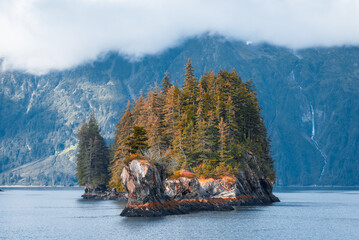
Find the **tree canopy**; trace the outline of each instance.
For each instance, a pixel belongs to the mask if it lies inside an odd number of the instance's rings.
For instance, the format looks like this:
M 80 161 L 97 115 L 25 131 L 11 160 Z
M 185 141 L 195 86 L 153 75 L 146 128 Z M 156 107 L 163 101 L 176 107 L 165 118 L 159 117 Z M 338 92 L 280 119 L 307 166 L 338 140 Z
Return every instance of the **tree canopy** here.
M 199 80 L 195 77 L 194 70 L 189 59 L 185 67 L 186 71 L 182 90 L 176 85 L 171 84 L 171 80 L 167 72 L 164 78 L 162 90 L 156 86 L 143 97 L 142 95 L 133 102 L 128 104 L 117 126 L 115 140 L 115 152 L 111 167 L 112 177 L 111 182 L 113 186 L 118 186 L 120 173 L 129 155 L 135 153 L 140 147 L 137 142 L 140 135 L 144 140 L 141 144 L 147 143 L 141 148 L 151 147 L 151 151 L 166 152 L 166 156 L 172 156 L 178 163 L 176 167 L 193 171 L 199 176 L 208 177 L 224 174 L 234 174 L 243 167 L 246 154 L 255 155 L 260 162 L 260 171 L 267 177 L 274 181 L 275 175 L 272 159 L 270 153 L 270 143 L 261 114 L 256 92 L 252 81 L 243 82 L 241 78 L 237 75 L 236 71 L 220 70 L 217 74 L 210 72 L 201 76 Z
M 133 126 L 133 134 L 125 139 L 127 139 L 127 142 L 123 143 L 128 147 L 128 152 L 132 154 L 136 154 L 137 153 L 141 150 L 145 150 L 149 148 L 147 141 L 148 139 L 146 135 L 146 130 L 142 127 L 137 126 Z
M 77 164 L 77 169 L 78 185 L 86 185 L 89 187 L 94 189 L 97 188 L 102 190 L 105 189 L 109 179 L 109 170 L 108 170 L 110 154 L 109 149 L 106 145 L 104 138 L 101 136 L 99 127 L 94 115 L 92 114 L 88 122 L 84 122 L 80 129 L 78 133 L 79 145 L 78 143 Z

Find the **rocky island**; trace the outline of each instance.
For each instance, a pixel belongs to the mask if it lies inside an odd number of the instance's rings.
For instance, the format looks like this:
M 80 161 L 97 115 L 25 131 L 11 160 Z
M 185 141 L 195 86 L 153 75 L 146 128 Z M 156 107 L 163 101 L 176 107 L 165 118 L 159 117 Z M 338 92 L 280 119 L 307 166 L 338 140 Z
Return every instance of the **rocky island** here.
M 262 176 L 257 177 L 249 167 L 242 171 L 235 177 L 224 177 L 221 179 L 198 179 L 193 173 L 181 170 L 178 177 L 166 179 L 160 173 L 155 165 L 145 160 L 134 160 L 122 171 L 122 180 L 127 192 L 128 202 L 125 209 L 122 211 L 121 216 L 134 217 L 154 217 L 178 214 L 185 214 L 193 211 L 210 210 L 220 211 L 227 210 L 233 210 L 234 206 L 247 205 L 257 205 L 270 203 L 280 201 L 277 197 L 272 194 L 272 183 Z
M 77 157 L 77 173 L 80 185 L 86 185 L 84 199 L 113 199 L 126 198 L 128 202 L 121 215 L 130 217 L 151 216 L 159 216 L 188 213 L 192 211 L 207 210 L 233 210 L 235 206 L 261 204 L 265 204 L 280 201 L 272 193 L 272 186 L 275 180 L 275 171 L 270 151 L 270 143 L 261 113 L 254 86 L 251 80 L 244 82 L 237 74 L 235 70 L 231 71 L 208 72 L 197 81 L 190 59 L 186 66 L 186 73 L 182 89 L 172 84 L 167 72 L 160 88 L 156 85 L 147 93 L 146 97 L 141 96 L 128 105 L 118 123 L 113 147 L 107 147 L 93 113 L 88 123 L 85 121 L 79 132 L 79 149 Z

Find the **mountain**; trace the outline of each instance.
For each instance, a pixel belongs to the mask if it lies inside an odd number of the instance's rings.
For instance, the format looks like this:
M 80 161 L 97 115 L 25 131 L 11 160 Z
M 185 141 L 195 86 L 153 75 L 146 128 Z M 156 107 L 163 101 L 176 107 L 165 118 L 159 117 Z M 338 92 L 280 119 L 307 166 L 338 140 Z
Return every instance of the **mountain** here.
M 155 55 L 147 56 L 135 62 L 129 60 L 115 53 L 108 53 L 94 62 L 84 64 L 70 70 L 53 72 L 41 76 L 37 76 L 15 71 L 0 73 L 0 184 L 74 184 L 76 180 L 74 175 L 75 169 L 74 155 L 76 150 L 76 134 L 83 120 L 94 110 L 103 133 L 108 142 L 113 138 L 115 126 L 128 100 L 133 99 L 143 90 L 144 94 L 156 81 L 161 82 L 164 72 L 168 71 L 173 83 L 183 84 L 184 65 L 190 57 L 197 76 L 210 70 L 229 69 L 235 68 L 244 81 L 251 78 L 256 86 L 263 116 L 272 141 L 272 150 L 278 177 L 277 185 L 359 185 L 359 160 L 358 156 L 359 132 L 359 47 L 351 46 L 294 50 L 267 44 L 257 44 L 228 40 L 219 36 L 200 36 L 186 41 L 180 46 Z

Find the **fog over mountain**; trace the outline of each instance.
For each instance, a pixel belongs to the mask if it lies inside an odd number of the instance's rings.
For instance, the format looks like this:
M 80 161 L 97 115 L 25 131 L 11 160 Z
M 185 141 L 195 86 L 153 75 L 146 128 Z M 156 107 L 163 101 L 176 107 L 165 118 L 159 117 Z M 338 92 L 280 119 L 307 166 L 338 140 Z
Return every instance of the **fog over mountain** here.
M 270 1 L 262 0 L 245 1 L 231 0 L 220 1 L 208 0 L 176 0 L 172 1 L 158 0 L 143 1 L 135 0 L 55 0 L 51 1 L 41 0 L 2 0 L 0 4 L 0 31 L 3 35 L 0 39 L 0 56 L 3 60 L 2 69 L 15 69 L 37 74 L 42 74 L 52 70 L 59 70 L 68 69 L 85 62 L 92 61 L 110 50 L 116 51 L 130 59 L 135 60 L 148 54 L 158 54 L 171 47 L 179 46 L 186 39 L 206 33 L 222 35 L 229 39 L 257 42 L 266 42 L 291 48 L 300 48 L 320 46 L 359 45 L 359 3 L 355 0 L 274 0 Z
M 222 1 L 206 0 L 159 1 L 89 0 L 1 0 L 0 8 L 0 184 L 34 184 L 51 185 L 76 183 L 75 172 L 76 133 L 82 121 L 94 110 L 107 142 L 113 138 L 115 126 L 127 102 L 146 92 L 156 81 L 160 82 L 165 72 L 169 72 L 173 83 L 182 84 L 185 62 L 191 57 L 197 76 L 212 70 L 235 68 L 244 81 L 253 78 L 258 91 L 258 96 L 267 128 L 272 140 L 272 149 L 280 185 L 359 185 L 359 159 L 358 155 L 359 131 L 359 2 L 355 0 L 262 0 L 244 1 L 226 0 Z

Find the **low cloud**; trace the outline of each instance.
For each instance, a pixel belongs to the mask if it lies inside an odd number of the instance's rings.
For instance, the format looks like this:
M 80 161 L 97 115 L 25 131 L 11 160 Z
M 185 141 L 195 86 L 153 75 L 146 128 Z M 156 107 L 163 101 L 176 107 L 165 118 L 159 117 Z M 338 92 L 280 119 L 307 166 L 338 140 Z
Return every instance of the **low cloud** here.
M 206 33 L 220 34 L 232 39 L 257 42 L 266 42 L 291 48 L 302 48 L 316 46 L 359 45 L 359 2 L 355 0 L 229 0 L 155 0 L 118 0 L 1 0 L 0 5 L 0 57 L 2 61 L 2 69 L 17 69 L 39 74 L 54 70 L 67 69 L 87 61 L 91 61 L 97 58 L 102 53 L 112 50 L 133 58 L 141 57 L 147 54 L 155 54 L 179 44 L 184 39 Z

